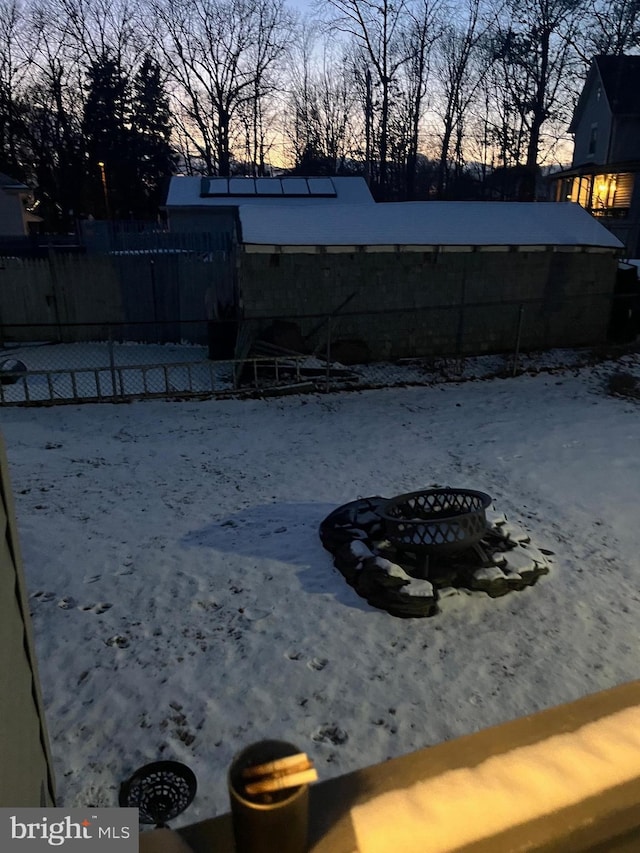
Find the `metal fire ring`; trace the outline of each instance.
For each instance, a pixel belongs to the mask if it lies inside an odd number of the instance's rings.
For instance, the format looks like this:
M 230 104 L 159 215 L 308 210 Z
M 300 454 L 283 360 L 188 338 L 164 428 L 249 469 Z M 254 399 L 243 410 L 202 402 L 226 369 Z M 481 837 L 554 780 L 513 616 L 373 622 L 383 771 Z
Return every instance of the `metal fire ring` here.
M 401 495 L 386 502 L 380 512 L 386 537 L 397 549 L 415 552 L 436 553 L 447 553 L 463 550 L 477 544 L 487 531 L 486 511 L 492 500 L 489 495 L 479 491 L 464 489 L 443 488 L 418 491 Z

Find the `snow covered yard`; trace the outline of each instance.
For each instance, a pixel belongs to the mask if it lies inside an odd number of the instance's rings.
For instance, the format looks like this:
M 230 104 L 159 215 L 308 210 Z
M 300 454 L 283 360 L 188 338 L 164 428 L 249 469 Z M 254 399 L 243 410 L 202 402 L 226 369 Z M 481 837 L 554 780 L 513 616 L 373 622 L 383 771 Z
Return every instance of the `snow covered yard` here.
M 248 401 L 150 402 L 2 410 L 2 429 L 7 443 L 61 805 L 116 805 L 119 783 L 147 761 L 173 758 L 190 764 L 200 782 L 196 801 L 175 825 L 227 811 L 225 771 L 235 751 L 265 736 L 288 739 L 313 756 L 323 779 L 640 677 L 640 530 L 637 522 L 640 473 L 640 405 L 604 394 L 602 381 L 612 365 L 596 368 L 453 385 Z M 551 572 L 533 587 L 494 600 L 480 593 L 447 598 L 440 614 L 430 619 L 400 620 L 369 606 L 346 584 L 317 538 L 318 523 L 335 507 L 359 496 L 408 492 L 434 483 L 485 490 L 494 497 L 493 507 L 529 530 L 536 545 L 553 551 Z M 629 356 L 623 366 L 640 374 L 640 359 Z

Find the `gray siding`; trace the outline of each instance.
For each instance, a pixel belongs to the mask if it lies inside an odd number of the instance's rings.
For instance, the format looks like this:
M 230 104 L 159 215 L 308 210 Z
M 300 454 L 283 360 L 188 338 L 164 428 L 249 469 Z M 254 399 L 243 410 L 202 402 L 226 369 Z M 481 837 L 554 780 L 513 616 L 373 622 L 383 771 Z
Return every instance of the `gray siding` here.
M 24 236 L 27 232 L 24 216 L 24 211 L 21 196 L 13 192 L 7 192 L 0 188 L 0 236 Z
M 614 163 L 640 159 L 640 116 L 632 116 L 628 117 L 618 117 L 614 119 L 612 137 L 611 149 L 609 158 L 609 162 Z
M 575 143 L 572 166 L 576 166 L 588 163 L 598 163 L 602 164 L 607 162 L 611 124 L 611 111 L 598 74 L 596 73 L 591 78 L 588 84 L 589 90 L 581 117 L 575 131 Z M 592 129 L 595 124 L 597 132 L 595 150 L 591 156 L 588 152 Z M 599 99 L 597 94 L 599 86 L 601 91 Z
M 614 218 L 601 220 L 606 227 L 625 244 L 625 255 L 629 258 L 640 258 L 640 173 L 635 173 L 634 178 L 634 185 L 628 217 L 618 219 Z

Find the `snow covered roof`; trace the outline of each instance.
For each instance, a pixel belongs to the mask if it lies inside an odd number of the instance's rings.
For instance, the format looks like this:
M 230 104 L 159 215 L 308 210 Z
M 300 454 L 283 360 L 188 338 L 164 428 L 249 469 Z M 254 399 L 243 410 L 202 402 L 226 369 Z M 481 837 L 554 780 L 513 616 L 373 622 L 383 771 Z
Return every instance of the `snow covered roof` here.
M 294 206 L 305 205 L 368 204 L 373 205 L 374 201 L 364 179 L 360 177 L 315 177 L 285 176 L 276 178 L 220 177 L 196 177 L 176 176 L 171 179 L 165 207 L 236 207 L 241 204 L 273 205 L 279 202 Z
M 573 203 L 447 202 L 406 202 L 354 206 L 334 205 L 330 208 L 312 205 L 303 208 L 287 206 L 264 208 L 242 204 L 239 209 L 243 244 L 248 245 L 313 246 L 466 246 L 588 246 L 621 249 L 623 244 L 583 208 Z

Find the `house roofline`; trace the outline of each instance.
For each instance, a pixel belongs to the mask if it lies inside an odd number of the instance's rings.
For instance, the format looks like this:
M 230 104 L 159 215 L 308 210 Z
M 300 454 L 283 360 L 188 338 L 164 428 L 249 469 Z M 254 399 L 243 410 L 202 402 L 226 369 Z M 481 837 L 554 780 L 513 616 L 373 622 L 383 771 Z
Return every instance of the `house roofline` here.
M 582 175 L 608 174 L 628 172 L 633 173 L 640 173 L 640 160 L 624 161 L 615 163 L 601 164 L 591 162 L 578 165 L 559 171 L 549 175 L 549 179 L 553 180 Z
M 598 57 L 594 57 L 586 77 L 585 82 L 573 112 L 572 118 L 568 128 L 568 132 L 575 133 L 576 127 L 582 115 L 588 97 L 587 93 L 591 86 L 591 81 L 596 74 L 600 80 L 600 84 L 604 93 L 604 84 L 602 79 L 597 61 Z

